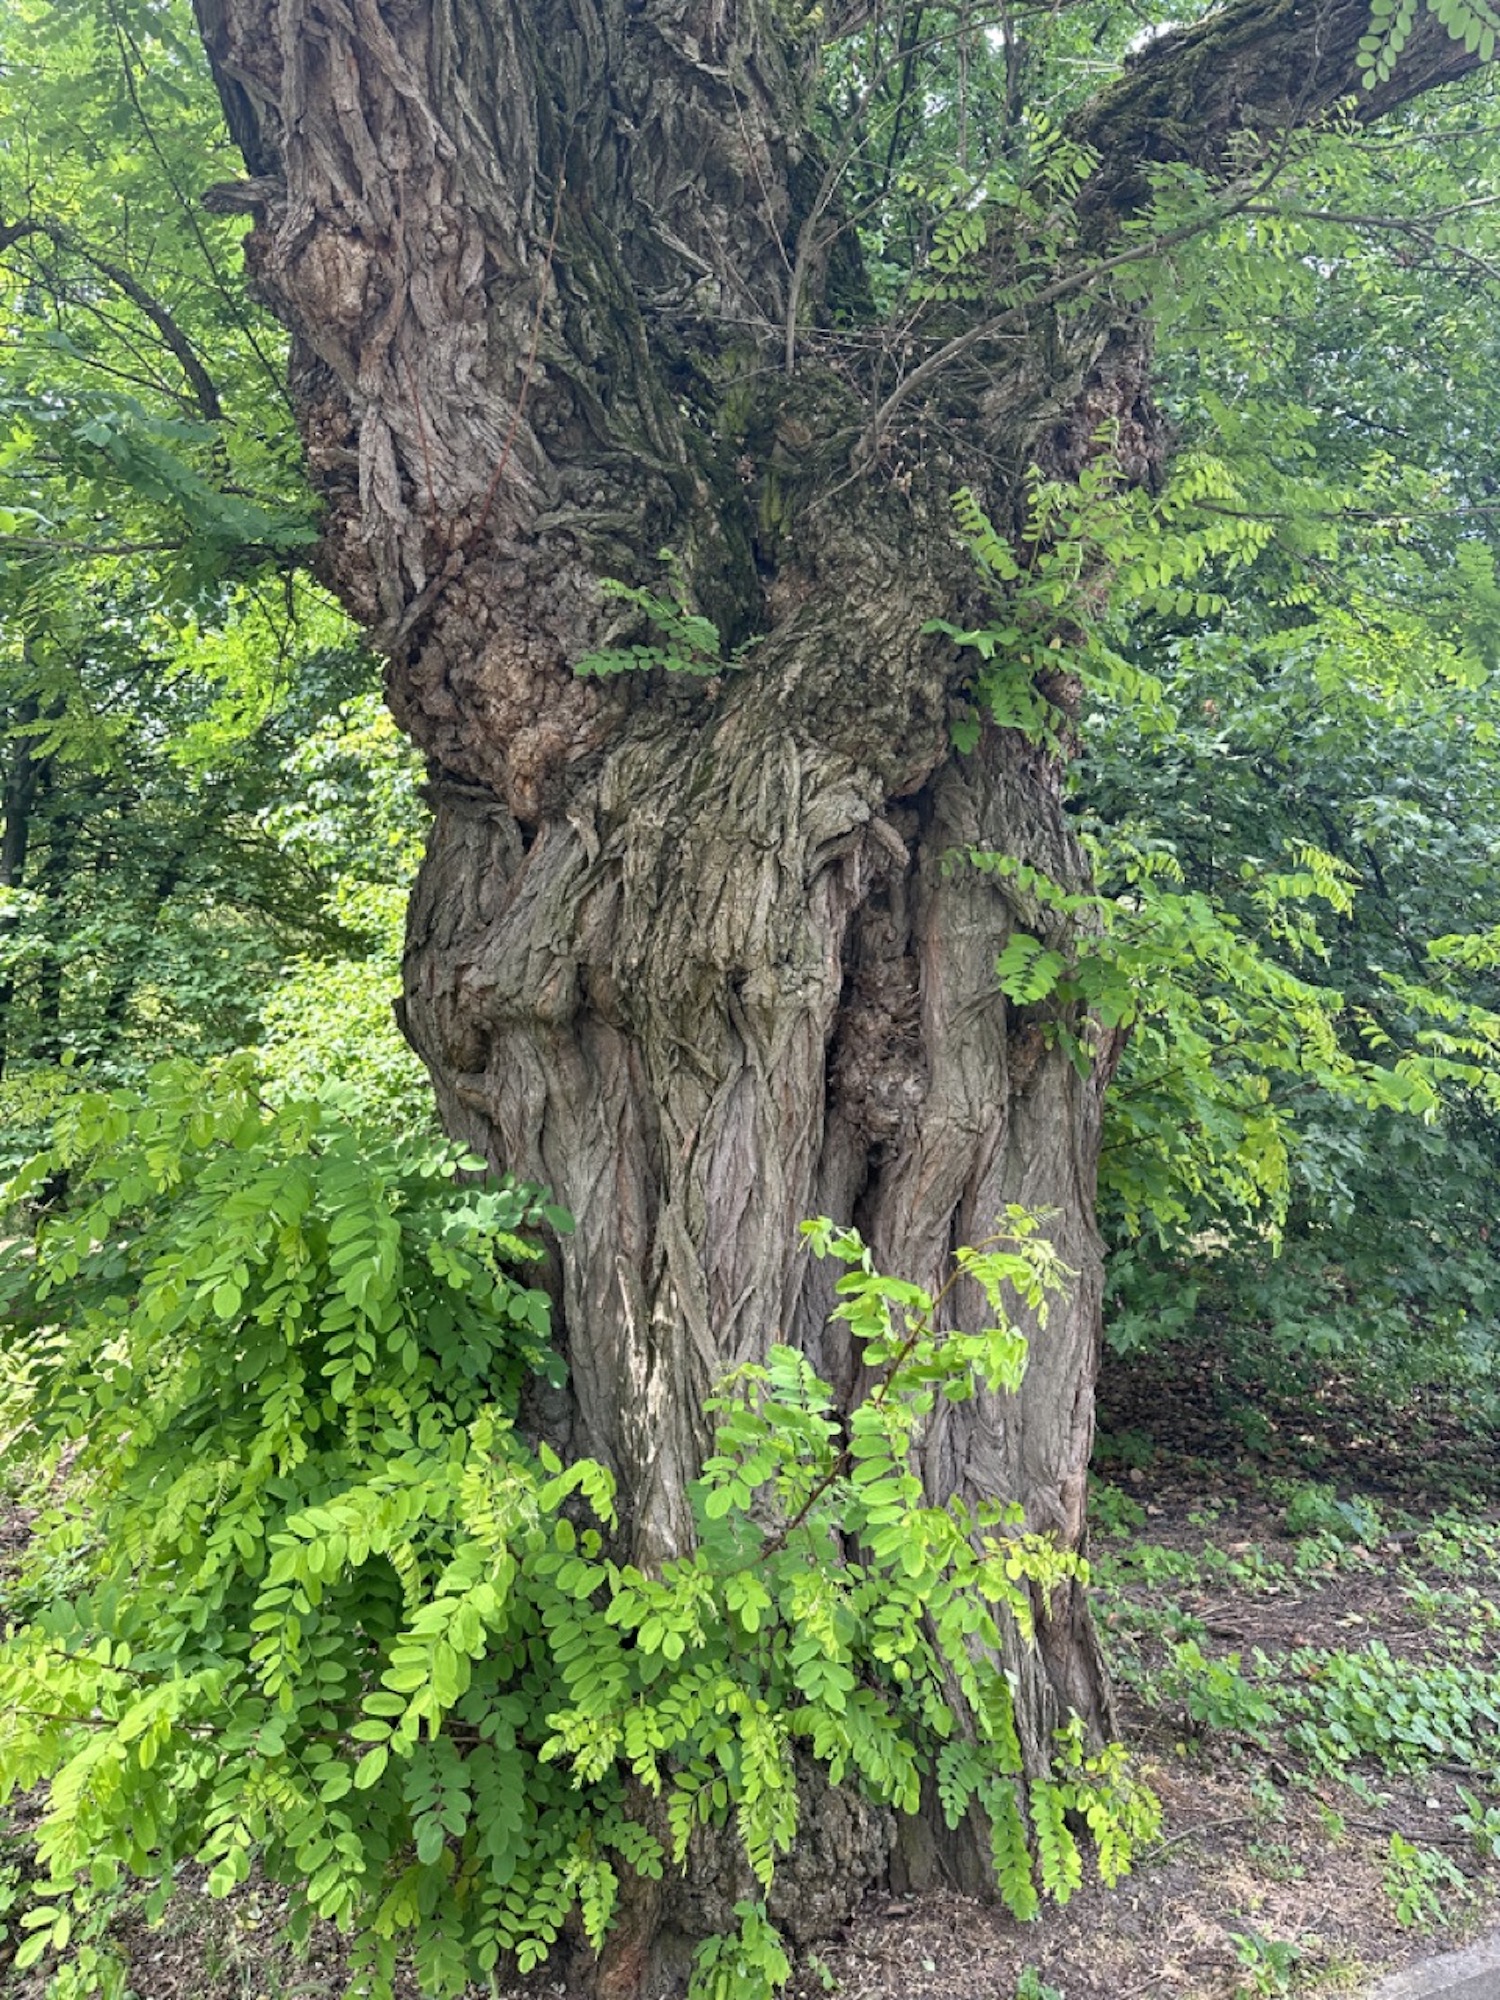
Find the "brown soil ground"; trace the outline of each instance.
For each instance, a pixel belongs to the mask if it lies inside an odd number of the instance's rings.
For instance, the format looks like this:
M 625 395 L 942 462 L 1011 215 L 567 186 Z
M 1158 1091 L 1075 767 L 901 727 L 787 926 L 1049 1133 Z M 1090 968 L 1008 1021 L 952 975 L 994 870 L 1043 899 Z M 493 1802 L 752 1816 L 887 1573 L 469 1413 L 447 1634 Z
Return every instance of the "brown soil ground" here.
M 1279 1660 L 1304 1648 L 1357 1650 L 1380 1642 L 1398 1659 L 1465 1658 L 1476 1674 L 1500 1670 L 1500 1436 L 1472 1410 L 1427 1389 L 1393 1411 L 1335 1376 L 1309 1389 L 1238 1396 L 1211 1356 L 1168 1354 L 1111 1371 L 1101 1398 L 1101 1464 L 1107 1484 L 1095 1516 L 1125 1532 L 1095 1532 L 1103 1621 L 1121 1682 L 1120 1723 L 1165 1809 L 1161 1841 L 1113 1892 L 1095 1882 L 1029 1927 L 959 1897 L 871 1901 L 848 1935 L 799 1972 L 795 2000 L 833 1989 L 847 2000 L 1010 2000 L 1051 1989 L 1064 2000 L 1230 2000 L 1231 1996 L 1357 1992 L 1374 1976 L 1424 1954 L 1453 1948 L 1500 1921 L 1500 1866 L 1455 1825 L 1461 1787 L 1500 1807 L 1500 1743 L 1484 1777 L 1456 1765 L 1406 1775 L 1355 1764 L 1351 1788 L 1294 1753 L 1274 1728 L 1266 1743 L 1196 1724 L 1160 1685 L 1172 1637 L 1195 1635 L 1206 1657 Z M 1385 1885 L 1392 1833 L 1450 1862 L 1463 1884 L 1440 1889 L 1441 1914 L 1403 1926 Z M 1311 1484 L 1348 1501 L 1372 1500 L 1378 1510 L 1368 1542 L 1290 1533 Z M 1434 1533 L 1432 1519 L 1449 1511 L 1473 1530 Z
M 1470 1840 L 1453 1826 L 1461 1783 L 1477 1789 L 1474 1774 L 1440 1770 L 1416 1776 L 1373 1775 L 1369 1798 L 1309 1769 L 1277 1742 L 1269 1751 L 1232 1736 L 1200 1732 L 1181 1714 L 1125 1694 L 1120 1721 L 1165 1809 L 1162 1839 L 1116 1890 L 1091 1882 L 1063 1910 L 1049 1905 L 1030 1927 L 959 1897 L 932 1897 L 916 1905 L 873 1899 L 845 1939 L 821 1953 L 836 1988 L 825 1988 L 817 1967 L 804 1968 L 795 1989 L 799 2000 L 833 1989 L 850 2000 L 1012 2000 L 1028 1966 L 1065 2000 L 1129 2000 L 1133 1995 L 1212 2000 L 1263 1993 L 1317 1994 L 1359 1991 L 1370 1976 L 1425 1952 L 1449 1948 L 1500 1919 L 1500 1866 L 1481 1864 Z M 1206 1653 L 1364 1644 L 1373 1635 L 1420 1653 L 1427 1632 L 1407 1617 L 1398 1576 L 1381 1562 L 1349 1568 L 1333 1577 L 1249 1593 L 1238 1583 L 1152 1594 L 1181 1606 L 1207 1628 Z M 1383 1882 L 1392 1832 L 1448 1858 L 1465 1883 L 1442 1891 L 1443 1918 L 1420 1928 L 1399 1924 Z M 1204 1545 L 1181 1502 L 1163 1503 L 1151 1530 L 1170 1546 Z M 1291 1946 L 1278 1982 L 1273 1946 Z
M 1491 1735 L 1482 1772 L 1454 1762 L 1407 1774 L 1364 1763 L 1337 1777 L 1294 1748 L 1276 1723 L 1256 1734 L 1192 1720 L 1171 1670 L 1173 1642 L 1192 1637 L 1211 1661 L 1235 1655 L 1257 1676 L 1305 1648 L 1357 1650 L 1379 1641 L 1400 1661 L 1461 1660 L 1475 1676 L 1500 1670 L 1500 1441 L 1434 1395 L 1397 1412 L 1365 1406 L 1351 1387 L 1331 1380 L 1311 1395 L 1259 1399 L 1248 1416 L 1208 1364 L 1167 1359 L 1115 1372 L 1105 1403 L 1104 1487 L 1097 1510 L 1101 1613 L 1121 1684 L 1121 1723 L 1165 1809 L 1161 1839 L 1114 1891 L 1091 1881 L 1067 1904 L 1022 1927 L 1002 1912 L 955 1896 L 870 1899 L 847 1931 L 798 1966 L 790 2000 L 832 1993 L 858 2000 L 1198 2000 L 1358 1992 L 1372 1975 L 1426 1952 L 1449 1949 L 1500 1921 L 1500 1868 L 1457 1823 L 1461 1788 L 1500 1808 L 1500 1735 Z M 334 2000 L 344 1989 L 341 1940 L 321 1931 L 301 1955 L 285 1941 L 277 1893 L 255 1885 L 226 1907 L 188 1887 L 154 1929 L 127 1906 L 111 1931 L 129 1961 L 129 1993 L 147 2000 Z M 1423 1924 L 1400 1923 L 1386 1881 L 1393 1832 L 1452 1868 Z M 26 1864 L 26 1803 L 0 1821 L 0 1900 Z M 1336 1535 L 1315 1530 L 1336 1496 L 1378 1506 Z M 7 1973 L 8 1949 L 0 1943 L 0 1996 L 42 2000 L 44 1977 Z M 0 1513 L 0 1572 L 25 1540 L 25 1517 Z M 561 1991 L 539 1976 L 529 1995 Z

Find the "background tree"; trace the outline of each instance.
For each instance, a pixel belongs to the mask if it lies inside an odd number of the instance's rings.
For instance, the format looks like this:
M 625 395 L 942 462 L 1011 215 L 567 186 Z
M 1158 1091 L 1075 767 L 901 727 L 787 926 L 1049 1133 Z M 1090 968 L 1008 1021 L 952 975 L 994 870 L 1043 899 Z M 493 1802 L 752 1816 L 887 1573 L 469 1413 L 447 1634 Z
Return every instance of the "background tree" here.
M 190 25 L 167 10 L 104 9 L 9 17 L 0 101 L 0 307 L 6 330 L 0 377 L 0 1054 L 7 1152 L 30 1145 L 68 1077 L 58 1063 L 85 1064 L 93 1081 L 133 1079 L 162 1054 L 217 1055 L 255 1037 L 290 985 L 302 997 L 279 1018 L 305 1036 L 311 1020 L 302 961 L 317 962 L 351 1008 L 372 959 L 388 970 L 400 913 L 381 886 L 404 880 L 417 821 L 410 760 L 371 707 L 372 668 L 346 619 L 295 563 L 310 539 L 309 507 L 287 421 L 280 333 L 245 294 L 234 225 L 201 213 L 195 193 L 226 141 Z M 317 1014 L 332 1033 L 337 1007 Z
M 1234 516 L 1263 538 L 1243 571 L 1215 565 L 1209 615 L 1125 592 L 1115 636 L 1159 692 L 1143 742 L 1141 703 L 1096 697 L 1072 790 L 1099 846 L 1100 888 L 1133 902 L 1147 878 L 1210 904 L 1251 958 L 1298 974 L 1310 1005 L 1251 1010 L 1221 961 L 1193 951 L 1213 927 L 1156 933 L 1155 983 L 1111 1101 L 1102 1175 L 1113 1293 L 1108 1337 L 1122 1351 L 1227 1327 L 1231 1371 L 1248 1387 L 1284 1369 L 1308 1382 L 1332 1361 L 1387 1382 L 1463 1378 L 1482 1393 L 1492 1363 L 1495 1266 L 1487 1220 L 1494 1207 L 1494 883 L 1495 459 L 1490 445 L 1489 140 L 1467 91 L 1424 103 L 1395 135 L 1347 135 L 1305 163 L 1277 215 L 1246 220 L 1240 241 L 1204 240 L 1176 253 L 1182 282 L 1157 315 L 1158 377 L 1188 471 L 1220 482 L 1216 517 Z M 1378 1087 L 1404 1078 L 1437 1094 L 1399 1109 Z M 1301 875 L 1297 919 L 1267 888 Z M 1317 1037 L 1320 1019 L 1337 1035 L 1337 1075 Z M 1327 865 L 1321 884 L 1294 862 L 1312 853 Z M 1269 258 L 1257 232 L 1270 227 L 1283 253 Z M 1161 920 L 1148 889 L 1141 927 Z M 1451 214 L 1471 218 L 1457 241 Z

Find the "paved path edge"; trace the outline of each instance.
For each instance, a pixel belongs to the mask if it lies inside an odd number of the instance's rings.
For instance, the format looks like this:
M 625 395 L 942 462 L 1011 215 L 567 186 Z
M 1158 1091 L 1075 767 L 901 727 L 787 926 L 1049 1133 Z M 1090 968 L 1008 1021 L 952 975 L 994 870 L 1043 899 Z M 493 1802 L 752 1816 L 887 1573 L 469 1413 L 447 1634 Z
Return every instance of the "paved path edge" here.
M 1465 1949 L 1416 1963 L 1367 1989 L 1366 2000 L 1500 2000 L 1500 1933 Z

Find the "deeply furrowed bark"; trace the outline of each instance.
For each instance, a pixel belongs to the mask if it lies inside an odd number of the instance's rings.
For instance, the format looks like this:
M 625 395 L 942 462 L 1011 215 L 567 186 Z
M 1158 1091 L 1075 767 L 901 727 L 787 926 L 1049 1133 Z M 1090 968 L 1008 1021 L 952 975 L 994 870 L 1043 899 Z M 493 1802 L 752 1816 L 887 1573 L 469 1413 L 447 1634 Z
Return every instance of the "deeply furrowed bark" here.
M 1014 518 L 1028 462 L 1076 471 L 1108 420 L 1122 477 L 1154 478 L 1165 446 L 1146 391 L 1147 334 L 1130 312 L 1039 313 L 1024 342 L 975 343 L 876 439 L 869 412 L 886 390 L 814 338 L 834 290 L 858 314 L 858 268 L 829 228 L 828 184 L 802 101 L 815 63 L 765 0 L 198 0 L 227 113 L 256 179 L 215 196 L 256 216 L 247 251 L 261 290 L 295 334 L 293 388 L 325 514 L 324 572 L 388 653 L 391 705 L 433 764 L 434 830 L 411 910 L 404 1017 L 451 1129 L 508 1170 L 545 1184 L 578 1220 L 557 1256 L 558 1321 L 571 1387 L 538 1423 L 617 1472 L 632 1554 L 649 1564 L 691 1539 L 687 1491 L 708 1443 L 701 1398 L 724 1369 L 791 1338 L 850 1402 L 861 1393 L 860 1363 L 828 1321 L 829 1277 L 798 1252 L 797 1223 L 819 1211 L 860 1225 L 884 1268 L 930 1283 L 1014 1201 L 1040 1214 L 1075 1280 L 1033 1343 L 1020 1394 L 946 1409 L 922 1445 L 932 1496 L 1013 1497 L 1067 1548 L 1082 1546 L 1102 1263 L 1092 1210 L 1103 1096 L 1118 1048 L 1083 1022 L 1094 1060 L 1081 1077 L 1046 1019 L 999 994 L 994 960 L 1017 925 L 1066 946 L 1061 923 L 963 861 L 970 848 L 1018 855 L 1070 889 L 1087 882 L 1062 806 L 1056 754 L 993 728 L 970 756 L 951 750 L 950 724 L 969 666 L 928 624 L 977 612 L 971 566 L 948 523 L 952 488 L 972 484 L 1002 523 Z M 1095 252 L 1143 197 L 1142 163 L 1184 158 L 1217 173 L 1246 128 L 1273 152 L 1282 126 L 1313 117 L 1347 92 L 1364 0 L 1241 0 L 1208 25 L 1164 39 L 1078 123 L 1102 160 L 1082 213 Z M 758 642 L 709 681 L 580 681 L 573 663 L 628 628 L 598 579 L 652 580 L 662 544 L 729 646 Z M 1014 1651 L 1021 1736 L 1035 1770 L 1065 1709 L 1107 1729 L 1109 1696 L 1081 1596 L 1040 1604 L 1038 1646 Z M 813 1802 L 816 1839 L 793 1862 L 792 1931 L 829 1921 L 888 1855 L 887 1835 Z M 664 1990 L 674 1965 L 658 1934 L 706 1921 L 701 1878 L 675 1913 L 647 1897 L 627 1914 L 601 1990 Z M 931 1824 L 903 1842 L 899 1876 L 982 1887 L 974 1843 Z M 1469 60 L 1426 21 L 1414 36 L 1401 89 L 1441 81 Z

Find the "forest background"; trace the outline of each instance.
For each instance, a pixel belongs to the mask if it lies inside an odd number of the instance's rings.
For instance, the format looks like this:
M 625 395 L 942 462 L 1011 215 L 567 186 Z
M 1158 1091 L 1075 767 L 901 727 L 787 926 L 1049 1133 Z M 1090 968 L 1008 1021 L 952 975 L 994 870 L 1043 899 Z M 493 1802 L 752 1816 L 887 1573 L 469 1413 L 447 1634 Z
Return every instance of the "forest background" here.
M 1293 1401 L 1354 1383 L 1394 1427 L 1414 1392 L 1437 1390 L 1484 1436 L 1500 1418 L 1494 1225 L 1500 1206 L 1500 577 L 1499 192 L 1492 82 L 1484 74 L 1402 113 L 1399 140 L 1331 125 L 1300 156 L 1290 190 L 1185 241 L 1155 284 L 1158 391 L 1177 444 L 1164 492 L 1034 478 L 1012 642 L 1066 627 L 1083 692 L 1068 804 L 1096 868 L 1096 944 L 1073 962 L 1020 938 L 995 975 L 1018 1004 L 1063 992 L 1132 1030 L 1108 1107 L 1100 1219 L 1110 1250 L 1105 1376 L 1132 1357 L 1212 1356 L 1227 1406 L 1252 1440 L 1269 1391 Z M 239 172 L 191 20 L 176 7 L 107 0 L 58 7 L 9 0 L 0 51 L 0 759 L 0 1166 L 11 1176 L 13 1340 L 0 1353 L 11 1438 L 31 1438 L 46 1464 L 104 1423 L 79 1417 L 77 1372 L 39 1420 L 32 1229 L 72 1226 L 51 1280 L 82 1327 L 111 1309 L 121 1275 L 97 1257 L 97 1195 L 151 1164 L 138 1241 L 175 1246 L 197 1285 L 195 1337 L 239 1324 L 242 1260 L 221 1242 L 207 1146 L 256 1110 L 255 1169 L 305 1156 L 311 1119 L 348 1174 L 326 1189 L 333 1242 L 373 1184 L 415 1186 L 453 1242 L 455 1292 L 485 1283 L 477 1236 L 500 1227 L 521 1278 L 537 1195 L 447 1193 L 461 1155 L 438 1134 L 425 1077 L 394 1024 L 403 909 L 425 828 L 421 767 L 381 705 L 378 666 L 304 564 L 317 532 L 286 404 L 284 338 L 245 287 L 237 219 L 205 211 L 201 190 Z M 977 196 L 999 200 L 1018 168 L 985 146 L 984 93 L 1003 88 L 1003 49 L 982 34 L 966 61 L 934 56 L 928 118 L 893 126 L 865 254 L 876 283 L 910 282 L 903 205 L 926 216 L 916 268 L 961 295 Z M 1066 113 L 1155 16 L 1106 21 L 1085 8 L 1057 14 L 1030 121 L 1027 201 L 1067 203 Z M 672 645 L 703 644 L 665 563 L 652 615 Z M 1031 673 L 988 686 L 1019 727 L 1038 726 Z M 538 1293 L 491 1274 L 518 1324 L 545 1331 Z M 967 517 L 976 563 L 1016 579 L 988 523 Z M 967 636 L 987 672 L 1007 642 L 1001 625 Z M 27 1740 L 11 1775 L 40 1773 L 59 1746 Z M 929 60 L 919 10 L 901 31 L 906 65 Z M 68 1944 L 61 1921 L 31 1930 L 31 1960 Z M 425 1931 L 430 1976 L 453 1984 L 443 1935 Z M 68 1509 L 51 1561 L 78 1553 Z M 309 1836 L 305 1877 L 330 1865 Z M 229 1888 L 245 1848 L 221 1848 Z

